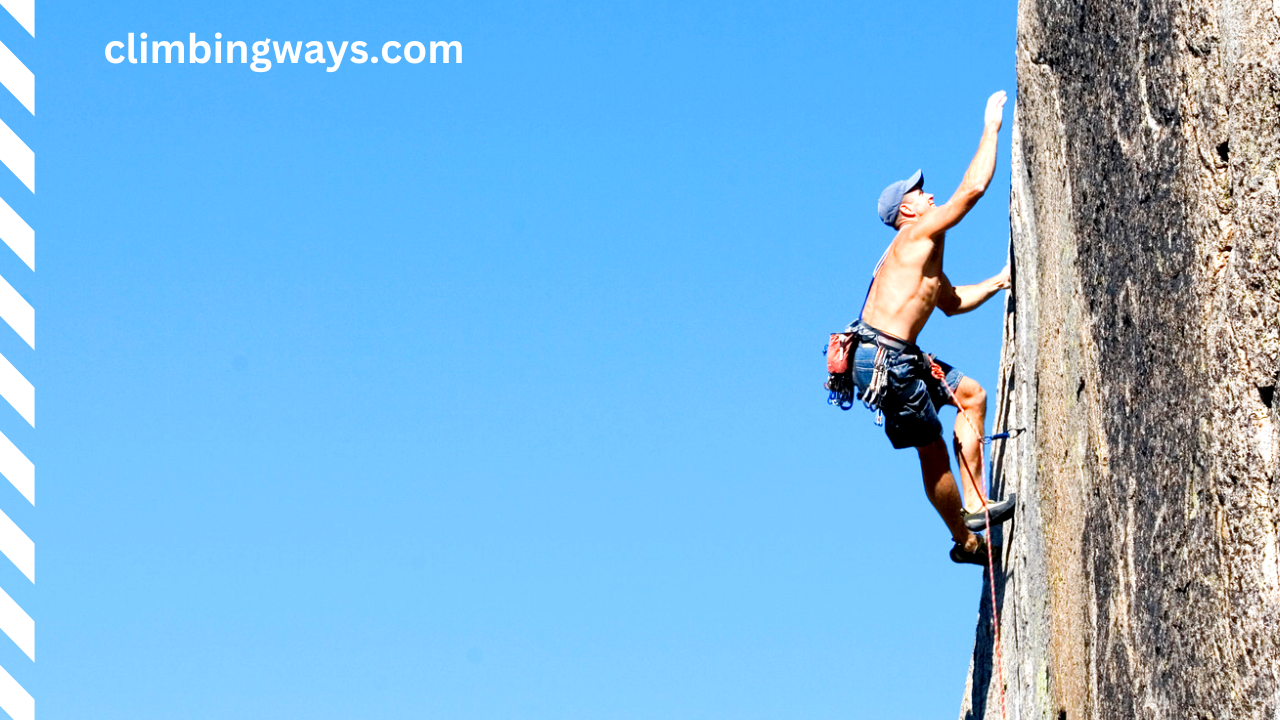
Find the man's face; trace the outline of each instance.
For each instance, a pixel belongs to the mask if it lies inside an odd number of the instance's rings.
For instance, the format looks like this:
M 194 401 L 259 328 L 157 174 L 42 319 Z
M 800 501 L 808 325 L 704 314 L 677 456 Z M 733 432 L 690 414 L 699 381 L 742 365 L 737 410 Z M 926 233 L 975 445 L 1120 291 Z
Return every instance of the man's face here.
M 921 189 L 917 189 L 911 191 L 904 195 L 901 205 L 910 211 L 910 214 L 915 217 L 920 217 L 934 207 L 934 197 L 931 193 L 926 193 Z

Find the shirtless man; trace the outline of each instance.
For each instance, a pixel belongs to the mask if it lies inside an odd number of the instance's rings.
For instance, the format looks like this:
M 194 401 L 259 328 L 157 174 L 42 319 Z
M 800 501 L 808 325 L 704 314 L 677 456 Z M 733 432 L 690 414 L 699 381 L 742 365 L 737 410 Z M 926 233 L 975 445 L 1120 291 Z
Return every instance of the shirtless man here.
M 914 447 L 918 450 L 926 493 L 950 531 L 955 544 L 950 554 L 953 561 L 986 565 L 986 540 L 972 531 L 986 529 L 982 492 L 982 438 L 973 428 L 985 428 L 986 394 L 977 382 L 939 360 L 947 383 L 973 424 L 956 414 L 954 441 L 964 498 L 963 506 L 951 470 L 938 412 L 943 404 L 955 405 L 946 389 L 930 373 L 929 360 L 914 343 L 935 307 L 949 316 L 974 310 L 1010 283 L 1007 268 L 998 275 L 976 285 L 953 286 L 943 270 L 945 233 L 965 216 L 986 191 L 994 171 L 1005 96 L 1002 90 L 988 99 L 981 143 L 957 191 L 943 206 L 935 207 L 932 194 L 924 192 L 921 171 L 886 188 L 878 201 L 881 220 L 898 231 L 875 274 L 857 328 L 859 344 L 854 354 L 855 381 L 860 389 L 871 388 L 870 399 L 884 413 L 886 433 L 895 448 Z M 993 526 L 1009 518 L 1016 502 L 1011 494 L 1003 503 L 987 502 Z

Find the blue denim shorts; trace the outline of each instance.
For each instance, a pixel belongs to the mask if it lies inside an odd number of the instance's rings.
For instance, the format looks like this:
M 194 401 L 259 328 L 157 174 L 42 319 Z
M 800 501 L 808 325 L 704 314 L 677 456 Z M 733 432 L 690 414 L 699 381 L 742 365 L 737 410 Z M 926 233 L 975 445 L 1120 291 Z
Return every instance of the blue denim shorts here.
M 920 351 L 900 351 L 886 350 L 885 358 L 888 386 L 880 406 L 885 418 L 885 432 L 895 449 L 925 446 L 943 437 L 937 410 L 951 402 L 946 390 L 938 380 L 932 377 L 927 359 Z M 854 352 L 854 379 L 859 388 L 866 388 L 870 384 L 877 348 L 874 344 L 860 343 Z M 964 375 L 950 364 L 934 359 L 945 373 L 946 383 L 952 391 L 956 391 Z

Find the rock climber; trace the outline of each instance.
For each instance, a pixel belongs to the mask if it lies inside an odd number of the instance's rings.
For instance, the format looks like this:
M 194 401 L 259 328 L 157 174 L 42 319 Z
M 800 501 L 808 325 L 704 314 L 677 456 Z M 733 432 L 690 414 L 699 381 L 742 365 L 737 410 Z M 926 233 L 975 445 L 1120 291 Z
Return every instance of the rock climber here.
M 972 285 L 954 286 L 943 270 L 945 231 L 959 223 L 981 198 L 992 180 L 1006 95 L 1003 91 L 992 94 L 986 105 L 981 143 L 955 194 L 943 206 L 935 206 L 933 195 L 924 191 L 922 171 L 886 187 L 878 201 L 879 219 L 898 232 L 876 269 L 861 316 L 851 327 L 856 336 L 853 367 L 856 386 L 869 390 L 863 397 L 883 413 L 886 434 L 895 449 L 914 447 L 918 451 L 926 494 L 950 531 L 955 544 L 949 555 L 954 562 L 985 565 L 989 557 L 985 539 L 974 531 L 986 530 L 988 512 L 992 527 L 1012 517 L 1016 501 L 1012 493 L 1002 502 L 987 502 L 982 487 L 982 436 L 975 429 L 985 428 L 986 394 L 979 384 L 950 365 L 925 355 L 914 342 L 936 307 L 949 316 L 972 311 L 1010 284 L 1008 268 L 990 279 Z M 953 477 L 937 411 L 944 405 L 955 405 L 959 402 L 953 441 L 963 489 L 963 504 Z M 933 362 L 946 374 L 943 382 L 930 373 Z

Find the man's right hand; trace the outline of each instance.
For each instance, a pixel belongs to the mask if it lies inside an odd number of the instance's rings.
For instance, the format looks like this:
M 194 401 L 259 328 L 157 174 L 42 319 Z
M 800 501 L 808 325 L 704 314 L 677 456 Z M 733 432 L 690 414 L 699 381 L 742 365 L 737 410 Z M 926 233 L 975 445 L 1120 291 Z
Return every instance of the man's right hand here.
M 999 274 L 987 281 L 992 284 L 996 290 L 1007 289 L 1011 288 L 1010 268 L 1007 264 Z
M 1001 127 L 1002 121 L 1003 107 L 1006 101 L 1006 93 L 1003 91 L 998 91 L 989 98 L 986 107 L 984 119 L 986 126 L 991 127 L 998 131 Z

